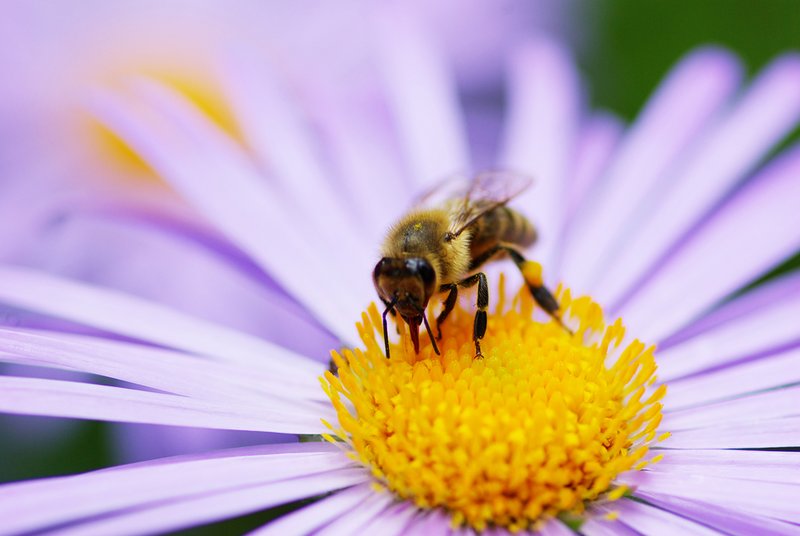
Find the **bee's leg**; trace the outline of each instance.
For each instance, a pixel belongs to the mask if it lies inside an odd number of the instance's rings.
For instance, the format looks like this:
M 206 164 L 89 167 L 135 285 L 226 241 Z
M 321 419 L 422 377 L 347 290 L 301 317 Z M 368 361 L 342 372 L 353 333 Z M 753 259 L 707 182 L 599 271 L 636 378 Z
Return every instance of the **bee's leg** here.
M 451 284 L 453 283 L 440 286 L 440 292 L 449 291 L 449 293 L 444 303 L 443 309 L 437 317 L 436 322 L 437 334 L 436 339 L 441 341 L 441 325 L 453 309 L 456 303 L 458 292 L 458 288 L 457 284 Z
M 482 358 L 483 356 L 480 347 L 480 340 L 484 337 L 487 327 L 487 314 L 486 310 L 489 302 L 488 285 L 486 277 L 483 272 L 479 272 L 459 282 L 457 285 L 468 288 L 478 283 L 477 309 L 474 321 L 473 335 L 476 351 L 475 358 Z
M 572 332 L 563 322 L 560 315 L 560 307 L 557 300 L 549 290 L 544 286 L 542 277 L 540 264 L 525 259 L 519 251 L 512 247 L 501 243 L 498 248 L 503 251 L 507 252 L 523 275 L 524 280 L 537 304 L 562 327 L 572 335 Z

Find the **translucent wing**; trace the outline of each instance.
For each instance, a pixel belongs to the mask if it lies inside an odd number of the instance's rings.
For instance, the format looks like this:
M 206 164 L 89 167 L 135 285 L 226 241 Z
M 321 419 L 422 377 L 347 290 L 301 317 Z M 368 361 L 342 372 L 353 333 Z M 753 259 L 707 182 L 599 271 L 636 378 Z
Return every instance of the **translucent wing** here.
M 447 204 L 451 213 L 451 225 L 449 231 L 453 238 L 457 236 L 484 214 L 507 203 L 530 187 L 533 182 L 532 178 L 521 174 L 504 171 L 487 171 L 477 175 L 466 184 L 462 192 L 451 198 Z

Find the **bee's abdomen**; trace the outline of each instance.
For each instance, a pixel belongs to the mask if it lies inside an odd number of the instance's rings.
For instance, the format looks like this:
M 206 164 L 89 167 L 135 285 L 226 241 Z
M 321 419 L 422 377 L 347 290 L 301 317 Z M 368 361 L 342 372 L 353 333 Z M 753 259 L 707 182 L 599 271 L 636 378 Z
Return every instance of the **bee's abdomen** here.
M 499 217 L 504 221 L 502 225 L 503 229 L 499 238 L 503 242 L 515 244 L 524 247 L 530 246 L 536 242 L 537 236 L 536 230 L 532 223 L 525 217 L 519 213 L 507 207 L 502 207 L 497 211 Z

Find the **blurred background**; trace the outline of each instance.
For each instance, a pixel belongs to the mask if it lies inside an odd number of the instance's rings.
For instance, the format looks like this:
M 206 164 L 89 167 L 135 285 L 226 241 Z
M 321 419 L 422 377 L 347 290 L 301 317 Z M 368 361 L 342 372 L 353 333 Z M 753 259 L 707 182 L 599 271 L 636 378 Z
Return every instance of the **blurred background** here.
M 5 0 L 0 3 L 0 247 L 0 260 L 32 264 L 89 280 L 89 274 L 64 260 L 52 260 L 47 244 L 29 244 L 21 230 L 40 224 L 39 215 L 46 213 L 46 199 L 78 181 L 91 181 L 93 177 L 146 175 L 139 162 L 103 132 L 77 119 L 81 94 L 95 84 L 113 85 L 119 77 L 137 71 L 174 77 L 223 124 L 230 120 L 211 88 L 192 83 L 208 76 L 210 52 L 221 43 L 242 42 L 269 50 L 289 73 L 310 69 L 320 71 L 320 76 L 335 80 L 362 76 L 357 66 L 368 37 L 355 2 L 294 1 L 291 8 L 280 2 L 111 2 L 83 0 L 18 2 Z M 800 10 L 795 0 L 755 2 L 748 0 L 653 0 L 645 4 L 636 0 L 423 2 L 411 2 L 437 36 L 454 67 L 464 107 L 490 132 L 497 127 L 503 104 L 504 55 L 519 41 L 542 32 L 568 42 L 584 76 L 591 106 L 608 109 L 629 123 L 672 65 L 688 51 L 700 45 L 715 44 L 733 50 L 751 75 L 780 53 L 800 49 Z M 71 473 L 182 450 L 167 438 L 140 426 L 0 416 L 0 481 Z M 328 42 L 348 50 L 337 63 L 321 58 Z M 62 254 L 65 249 L 88 247 L 87 243 L 60 236 L 56 246 Z M 105 283 L 128 288 L 138 275 L 134 272 Z M 4 310 L 0 324 L 19 323 L 19 313 Z M 110 163 L 93 153 L 99 148 L 114 161 Z M 182 73 L 171 72 L 170 61 L 181 66 Z M 145 437 L 145 442 L 132 449 L 130 442 Z M 797 267 L 796 257 L 781 269 Z M 22 204 L 30 209 L 22 216 L 17 208 Z M 191 443 L 191 430 L 179 442 Z M 236 533 L 246 524 L 229 527 Z M 95 141 L 82 144 L 83 135 Z M 241 441 L 258 441 L 257 435 Z

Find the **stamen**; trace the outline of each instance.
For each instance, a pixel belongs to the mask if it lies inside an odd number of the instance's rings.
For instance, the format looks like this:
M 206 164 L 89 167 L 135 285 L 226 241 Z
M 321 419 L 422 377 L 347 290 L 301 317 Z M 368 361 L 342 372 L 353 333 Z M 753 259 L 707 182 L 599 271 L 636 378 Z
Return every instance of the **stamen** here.
M 380 347 L 382 319 L 376 307 L 370 307 L 358 327 L 365 348 L 333 353 L 340 377 L 327 373 L 321 381 L 338 415 L 338 424 L 329 424 L 331 440 L 344 441 L 354 458 L 369 468 L 378 484 L 423 509 L 442 508 L 450 514 L 454 525 L 468 525 L 480 531 L 491 525 L 516 530 L 534 528 L 542 519 L 562 514 L 581 514 L 589 501 L 615 501 L 628 490 L 614 485 L 614 479 L 622 472 L 641 469 L 659 458 L 645 458 L 657 433 L 665 387 L 652 388 L 656 367 L 652 348 L 636 340 L 620 348 L 625 332 L 620 320 L 606 326 L 600 307 L 588 298 L 572 299 L 568 291 L 558 293 L 565 320 L 576 330 L 572 336 L 551 319 L 544 322 L 533 321 L 534 302 L 525 286 L 506 311 L 503 301 L 496 312 L 489 315 L 488 330 L 482 342 L 483 360 L 475 360 L 472 336 L 474 308 L 457 306 L 443 326 L 438 356 L 429 337 L 420 337 L 419 355 L 414 352 L 405 323 L 399 322 L 400 339 L 387 359 Z

